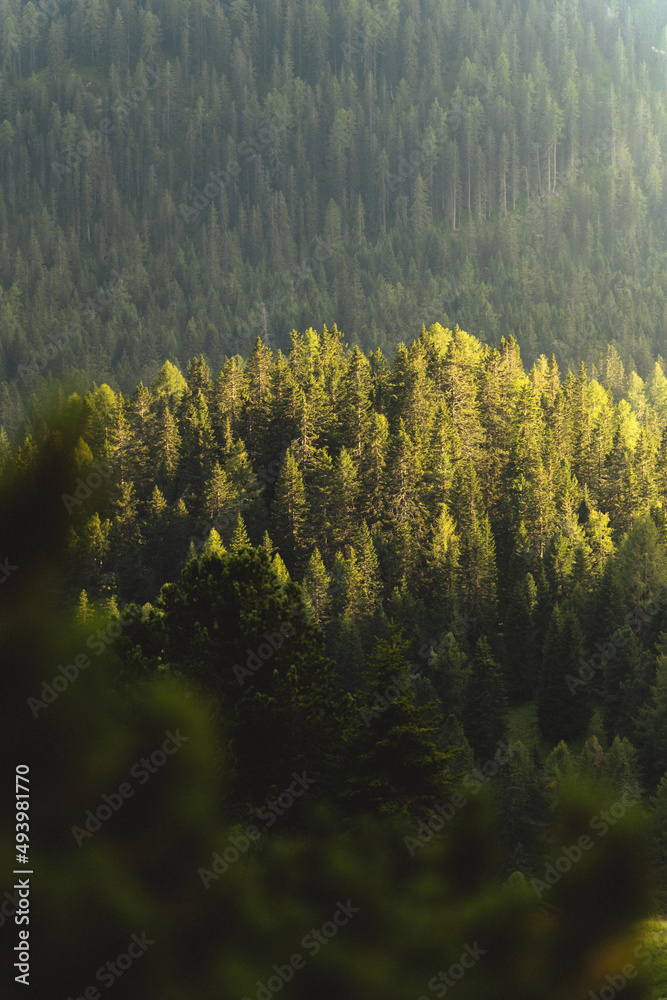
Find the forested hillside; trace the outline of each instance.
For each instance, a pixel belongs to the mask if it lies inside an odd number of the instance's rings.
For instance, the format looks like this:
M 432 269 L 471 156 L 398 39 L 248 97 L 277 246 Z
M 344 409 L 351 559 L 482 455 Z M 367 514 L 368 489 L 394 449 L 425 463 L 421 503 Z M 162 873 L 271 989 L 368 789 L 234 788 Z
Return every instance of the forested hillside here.
M 663 800 L 667 793 L 664 727 L 667 597 L 667 379 L 657 363 L 646 383 L 625 369 L 611 348 L 602 375 L 562 373 L 542 355 L 527 373 L 513 338 L 492 349 L 466 333 L 435 324 L 388 364 L 381 353 L 346 348 L 338 329 L 293 334 L 290 354 L 273 353 L 258 340 L 249 358 L 231 358 L 216 374 L 198 357 L 182 373 L 167 361 L 149 389 L 140 384 L 129 398 L 106 387 L 61 403 L 62 415 L 80 413 L 83 420 L 69 477 L 58 496 L 67 525 L 63 610 L 84 625 L 100 613 L 108 623 L 125 607 L 118 647 L 127 678 L 176 670 L 226 702 L 239 700 L 234 742 L 240 757 L 234 802 L 261 801 L 278 760 L 299 759 L 320 766 L 349 808 L 405 809 L 417 815 L 458 768 L 488 760 L 526 718 L 534 719 L 514 774 L 518 798 L 502 802 L 509 867 L 531 872 L 538 856 L 540 803 L 551 773 L 606 777 L 620 790 L 642 781 Z M 3 480 L 37 468 L 47 428 L 36 422 L 17 451 L 4 443 Z M 417 707 L 426 712 L 418 742 L 397 750 L 398 773 L 376 749 L 382 726 L 415 725 Z M 259 723 L 268 706 L 285 698 L 296 715 L 286 744 L 283 716 Z M 416 746 L 426 738 L 446 752 L 437 766 L 420 764 Z M 366 789 L 368 774 L 348 762 L 362 760 L 378 775 L 378 797 L 355 786 L 355 772 Z M 89 647 L 101 654 L 117 634 L 105 626 Z M 255 745 L 258 724 L 272 753 Z M 10 529 L 3 543 L 17 565 Z M 30 704 L 36 718 L 46 706 L 38 699 Z
M 97 998 L 111 985 L 118 1000 L 271 1000 L 429 1000 L 456 986 L 458 1000 L 553 1000 L 664 997 L 667 989 L 667 247 L 667 8 L 659 0 L 0 0 L 0 692 L 10 808 L 0 808 L 0 971 L 40 997 Z
M 216 368 L 234 353 L 249 354 L 258 334 L 270 347 L 288 349 L 290 330 L 335 323 L 367 352 L 381 344 L 390 355 L 409 329 L 416 335 L 422 322 L 458 325 L 490 343 L 512 332 L 530 365 L 541 351 L 563 363 L 598 362 L 611 342 L 629 368 L 648 378 L 657 355 L 665 354 L 665 177 L 667 45 L 661 0 L 556 3 L 437 0 L 218 2 L 206 0 L 52 0 L 41 6 L 22 0 L 0 0 L 0 422 L 12 434 L 19 426 L 26 397 L 46 380 L 76 373 L 130 392 L 140 376 L 150 383 L 167 357 L 180 366 L 202 352 Z

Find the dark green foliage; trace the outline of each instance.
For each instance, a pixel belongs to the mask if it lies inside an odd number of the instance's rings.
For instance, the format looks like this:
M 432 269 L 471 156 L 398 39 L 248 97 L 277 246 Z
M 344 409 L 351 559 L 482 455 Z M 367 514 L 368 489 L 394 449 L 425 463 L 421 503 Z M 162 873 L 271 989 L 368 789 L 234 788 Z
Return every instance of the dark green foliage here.
M 534 697 L 538 684 L 540 655 L 536 623 L 537 589 L 534 579 L 528 572 L 524 579 L 517 583 L 508 603 L 503 626 L 503 643 L 506 683 L 509 695 L 513 701 L 520 701 Z
M 492 652 L 496 633 L 475 642 L 471 608 L 454 599 L 443 607 L 427 589 L 429 520 L 393 524 L 391 512 L 366 526 L 360 518 L 327 565 L 316 557 L 312 539 L 302 538 L 309 590 L 305 598 L 267 537 L 254 549 L 238 509 L 225 547 L 207 512 L 205 482 L 219 464 L 241 489 L 245 466 L 237 434 L 191 436 L 182 467 L 129 479 L 130 458 L 140 472 L 140 413 L 127 440 L 113 395 L 105 390 L 63 405 L 58 422 L 41 418 L 5 462 L 0 483 L 0 555 L 6 551 L 0 606 L 2 726 L 14 760 L 31 766 L 31 851 L 40 879 L 32 926 L 43 959 L 33 965 L 36 997 L 76 995 L 94 980 L 95 969 L 126 949 L 130 933 L 145 931 L 155 944 L 117 988 L 119 996 L 210 998 L 249 995 L 300 947 L 307 933 L 330 919 L 341 898 L 360 912 L 289 984 L 293 996 L 398 1000 L 430 991 L 429 979 L 458 961 L 465 942 L 478 942 L 485 953 L 459 986 L 460 996 L 549 1000 L 601 991 L 604 975 L 633 960 L 634 922 L 647 912 L 649 883 L 639 803 L 554 885 L 499 884 L 513 866 L 540 880 L 547 861 L 592 828 L 590 820 L 612 801 L 595 790 L 569 794 L 561 777 L 568 770 L 611 777 L 615 799 L 638 775 L 632 746 L 616 739 L 608 751 L 592 737 L 578 758 L 560 743 L 537 778 L 535 759 L 518 747 L 495 771 L 491 758 L 506 727 L 503 674 Z M 376 644 L 365 689 L 342 693 L 314 617 L 326 617 L 330 567 L 342 601 L 333 626 L 383 634 L 387 608 L 400 612 L 422 661 L 433 647 L 430 677 L 414 680 L 398 629 Z M 463 778 L 463 798 L 435 844 L 414 836 L 454 792 L 453 778 L 472 764 L 459 719 L 441 718 L 458 699 L 465 662 L 461 651 L 442 646 L 454 628 L 473 650 L 462 712 L 469 743 L 494 773 L 496 818 Z M 168 730 L 185 736 L 184 746 L 78 847 L 72 831 L 131 775 L 137 761 L 159 749 Z M 554 614 L 545 652 L 544 703 L 558 716 L 554 683 L 582 648 L 576 618 L 569 607 Z M 202 428 L 186 394 L 196 391 L 200 417 L 211 391 L 201 365 L 191 367 L 185 389 L 175 369 L 158 376 L 153 399 L 174 406 L 175 424 Z M 658 670 L 641 733 L 644 771 L 657 783 L 664 757 L 664 643 L 654 650 Z M 638 521 L 639 545 L 622 551 L 629 599 L 644 599 L 661 584 L 660 561 L 650 559 L 651 532 Z M 294 772 L 316 776 L 315 785 L 255 847 L 245 833 L 263 806 L 291 783 Z M 258 451 L 259 435 L 249 447 L 251 475 L 266 473 L 257 511 L 273 515 L 275 484 L 285 466 Z M 0 851 L 7 872 L 12 869 L 16 831 L 10 814 L 0 828 Z M 123 604 L 151 587 L 143 573 L 171 578 L 151 605 Z M 95 462 L 109 457 L 108 482 L 85 486 Z M 308 482 L 307 449 L 294 447 L 294 466 Z M 496 593 L 480 602 L 482 620 L 495 620 Z M 72 680 L 68 665 L 84 650 L 91 662 Z M 258 424 L 270 391 L 253 384 Z M 504 501 L 480 478 L 479 503 Z M 286 550 L 296 533 L 279 523 L 278 549 Z M 235 843 L 236 858 L 218 879 L 219 859 Z M 557 581 L 540 576 L 542 610 Z M 455 533 L 466 534 L 468 510 L 460 504 Z M 627 551 L 642 555 L 635 578 L 628 573 Z M 582 579 L 594 593 L 596 574 L 583 563 Z M 56 677 L 58 697 L 45 698 L 45 680 Z M 397 582 L 391 547 L 397 547 L 404 567 Z M 69 509 L 62 499 L 77 490 L 86 495 Z M 153 444 L 146 443 L 145 460 L 157 467 Z M 470 462 L 483 462 L 472 437 Z M 581 580 L 570 599 L 581 607 Z M 182 472 L 187 501 L 177 494 Z M 659 785 L 655 813 L 663 820 Z M 193 556 L 178 574 L 188 548 Z M 193 58 L 185 37 L 183 56 Z
M 645 773 L 652 784 L 657 783 L 667 770 L 667 658 L 663 652 L 657 658 L 655 674 L 655 682 L 650 691 L 650 697 L 642 712 L 641 729 L 642 740 L 641 754 Z
M 533 867 L 541 837 L 545 802 L 543 790 L 535 763 L 526 747 L 520 741 L 511 744 L 511 757 L 500 768 L 493 785 L 496 789 L 498 808 L 503 820 L 502 826 L 507 860 L 507 871 L 528 870 Z
M 507 702 L 504 681 L 500 666 L 494 658 L 487 638 L 482 638 L 477 641 L 465 686 L 462 718 L 464 729 L 477 758 L 483 762 L 493 758 L 498 748 L 498 742 L 507 738 Z
M 309 764 L 318 775 L 334 746 L 333 737 L 342 702 L 336 692 L 331 662 L 324 655 L 320 632 L 309 622 L 299 587 L 291 583 L 281 586 L 264 549 L 240 548 L 228 555 L 206 554 L 188 563 L 178 583 L 165 585 L 156 604 L 157 616 L 130 629 L 124 645 L 129 649 L 138 644 L 143 649 L 147 666 L 155 670 L 161 667 L 194 681 L 217 697 L 230 723 L 230 747 L 235 770 L 235 794 L 259 805 L 278 776 Z M 266 768 L 267 754 L 272 763 Z
M 640 640 L 628 626 L 615 632 L 611 642 L 596 649 L 597 660 L 604 659 L 602 691 L 602 720 L 608 739 L 612 740 L 615 734 L 629 739 L 634 743 L 637 733 L 637 723 L 639 710 L 649 697 L 652 674 L 652 657 L 643 648 Z
M 349 781 L 343 797 L 354 811 L 423 813 L 445 794 L 450 780 L 447 775 L 453 751 L 444 752 L 437 747 L 438 716 L 434 717 L 427 703 L 417 707 L 410 668 L 405 655 L 406 646 L 398 626 L 391 625 L 389 640 L 380 640 L 369 664 L 367 690 L 358 700 L 359 714 L 346 735 L 346 749 L 357 773 Z
M 222 387 L 205 368 L 251 350 L 258 336 L 289 352 L 292 330 L 337 319 L 367 352 L 382 346 L 387 357 L 424 324 L 459 325 L 490 341 L 511 330 L 529 364 L 555 352 L 561 367 L 594 361 L 616 398 L 631 367 L 653 380 L 645 395 L 651 406 L 664 406 L 653 366 L 661 346 L 667 187 L 663 180 L 665 98 L 659 0 L 612 10 L 601 0 L 551 16 L 542 3 L 530 10 L 519 4 L 422 5 L 316 4 L 303 0 L 274 7 L 185 4 L 154 0 L 149 12 L 132 0 L 66 5 L 43 14 L 24 0 L 0 8 L 0 233 L 0 325 L 0 424 L 16 431 L 32 390 L 42 391 L 51 376 L 92 377 L 130 391 L 138 378 L 151 379 L 166 356 L 182 364 L 197 356 L 188 380 L 193 401 L 202 390 L 220 443 L 227 418 L 236 434 L 238 373 L 230 369 Z M 510 450 L 511 406 L 522 394 L 514 379 L 517 343 L 508 337 L 501 362 L 487 367 L 460 357 L 442 376 L 456 409 L 453 422 L 467 455 L 474 453 L 486 433 L 497 450 L 486 471 L 490 483 Z M 379 358 L 368 365 L 355 360 L 344 376 L 331 439 L 359 454 L 368 421 L 367 398 L 408 421 L 412 404 L 389 403 L 397 378 L 380 374 Z M 630 525 L 627 488 L 635 477 L 645 507 L 655 492 L 646 476 L 648 448 L 640 462 L 630 460 L 627 434 L 619 434 L 610 467 L 599 461 L 594 501 L 607 496 L 615 523 Z M 594 465 L 596 441 L 619 430 L 598 414 L 571 437 L 575 472 Z M 304 429 L 319 412 L 316 402 L 287 391 L 283 424 Z M 422 400 L 419 365 L 407 364 L 404 382 Z M 253 420 L 243 431 L 253 459 L 262 439 Z M 462 391 L 461 373 L 475 369 L 482 386 Z M 197 404 L 189 431 L 206 436 L 205 421 Z M 625 469 L 614 494 L 607 479 Z M 571 397 L 576 414 L 585 383 Z
M 578 678 L 583 652 L 583 642 L 581 630 L 576 614 L 567 605 L 563 610 L 556 604 L 545 642 L 537 699 L 538 723 L 543 736 L 551 745 L 563 740 L 567 742 L 582 735 L 588 726 L 592 712 L 590 694 L 584 683 L 575 687 L 568 678 Z
M 460 716 L 464 702 L 464 694 L 469 671 L 469 666 L 467 657 L 452 633 L 448 632 L 429 656 L 426 674 L 431 681 L 441 701 L 446 715 L 452 714 Z

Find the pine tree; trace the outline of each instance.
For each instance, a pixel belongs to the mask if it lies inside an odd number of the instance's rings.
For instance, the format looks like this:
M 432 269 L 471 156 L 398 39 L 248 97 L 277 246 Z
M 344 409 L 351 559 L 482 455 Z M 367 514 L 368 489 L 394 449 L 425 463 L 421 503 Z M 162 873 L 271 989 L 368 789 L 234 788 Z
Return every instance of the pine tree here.
M 551 618 L 544 648 L 537 698 L 537 715 L 540 731 L 547 742 L 554 745 L 562 740 L 570 741 L 583 735 L 591 719 L 592 711 L 588 689 L 584 683 L 568 685 L 568 677 L 580 680 L 579 670 L 583 652 L 583 643 L 580 625 L 574 612 L 568 607 L 562 610 L 556 603 Z
M 540 660 L 540 649 L 538 642 L 535 615 L 537 604 L 537 587 L 531 574 L 527 573 L 524 579 L 516 584 L 503 616 L 503 645 L 506 682 L 509 695 L 513 701 L 521 701 L 534 697 L 538 683 Z
M 413 440 L 408 433 L 401 417 L 390 450 L 388 464 L 386 490 L 388 517 L 394 532 L 406 526 L 415 539 L 421 539 L 425 532 L 425 511 L 421 496 L 423 473 L 423 456 L 419 437 Z
M 356 575 L 352 600 L 353 612 L 363 621 L 368 620 L 372 614 L 381 596 L 382 585 L 381 581 L 379 560 L 372 537 L 365 519 L 353 536 L 353 547 L 350 555 L 355 558 Z
M 370 366 L 366 358 L 356 346 L 351 353 L 341 385 L 342 395 L 339 414 L 340 434 L 342 443 L 354 455 L 357 467 L 361 461 L 363 446 L 368 434 L 371 415 L 370 397 L 372 386 L 372 380 Z
M 230 553 L 237 554 L 242 551 L 244 547 L 250 546 L 250 541 L 243 519 L 239 513 L 236 522 L 235 527 L 230 540 Z
M 477 640 L 464 694 L 464 704 L 462 718 L 464 729 L 477 758 L 483 762 L 493 759 L 498 749 L 498 742 L 507 738 L 507 701 L 503 676 L 500 666 L 494 658 L 488 640 L 484 637 Z
M 640 771 L 638 753 L 634 746 L 625 737 L 621 738 L 616 735 L 606 755 L 606 775 L 620 795 L 635 791 L 640 787 Z
M 331 578 L 327 572 L 319 550 L 316 547 L 310 557 L 303 579 L 303 590 L 305 600 L 315 623 L 326 633 L 331 620 L 330 609 L 331 599 L 329 591 L 331 582 Z
M 244 397 L 246 401 L 243 432 L 252 460 L 259 462 L 267 460 L 271 457 L 265 453 L 265 444 L 267 433 L 269 409 L 271 403 L 270 378 L 273 363 L 271 353 L 263 344 L 258 337 L 253 351 L 244 368 Z
M 331 645 L 331 651 L 336 667 L 336 672 L 342 687 L 347 691 L 357 690 L 364 685 L 366 664 L 361 637 L 357 622 L 350 610 L 345 610 L 335 623 Z
M 278 479 L 271 509 L 275 535 L 278 540 L 278 544 L 289 565 L 293 565 L 302 557 L 306 544 L 306 506 L 305 491 L 302 476 L 291 450 L 289 448 Z
M 362 489 L 361 490 L 362 514 L 371 525 L 382 519 L 386 504 L 385 486 L 389 436 L 389 427 L 387 419 L 383 414 L 374 410 L 370 417 L 367 437 L 364 443 L 362 464 L 360 468 Z
M 216 461 L 204 490 L 205 512 L 209 519 L 216 522 L 222 520 L 224 527 L 229 527 L 233 522 L 233 515 L 239 511 L 241 500 L 238 490 L 220 464 Z
M 458 579 L 459 569 L 460 542 L 454 522 L 445 505 L 443 505 L 433 528 L 433 537 L 426 556 L 428 586 L 434 603 L 443 608 L 452 607 L 454 586 Z
M 86 590 L 85 589 L 81 591 L 77 605 L 75 616 L 76 621 L 85 624 L 92 616 L 92 611 L 91 611 Z
M 437 727 L 433 722 L 427 723 L 428 706 L 415 708 L 409 665 L 405 655 L 406 646 L 397 626 L 391 626 L 389 641 L 380 640 L 371 659 L 368 680 L 369 694 L 359 702 L 360 718 L 352 724 L 345 736 L 345 758 L 358 761 L 354 771 L 341 795 L 350 811 L 371 811 L 381 814 L 420 814 L 431 808 L 448 787 L 447 772 L 453 753 L 439 751 L 436 745 Z
M 156 411 L 152 446 L 155 456 L 155 472 L 161 483 L 168 484 L 172 481 L 178 467 L 181 453 L 181 437 L 174 418 L 168 406 Z
M 565 783 L 571 780 L 577 773 L 577 763 L 566 742 L 561 740 L 546 757 L 542 769 L 542 780 L 552 802 L 558 800 L 560 788 Z
M 331 510 L 332 540 L 335 547 L 341 548 L 351 542 L 355 524 L 358 518 L 357 511 L 357 502 L 359 493 L 358 470 L 350 453 L 343 447 L 334 463 L 332 474 L 331 499 Z
M 334 547 L 333 508 L 333 462 L 327 450 L 323 448 L 315 452 L 311 469 L 306 485 L 308 533 L 326 560 L 330 559 Z
M 470 522 L 464 525 L 460 533 L 460 557 L 457 587 L 460 605 L 474 624 L 474 631 L 477 636 L 495 631 L 497 620 L 496 602 L 497 598 L 497 573 L 495 555 L 495 543 L 488 516 L 484 515 L 479 519 L 474 513 Z
M 444 635 L 437 648 L 431 650 L 425 675 L 431 680 L 442 703 L 444 713 L 460 717 L 464 706 L 464 699 L 470 671 L 468 658 L 453 634 L 449 632 Z
M 580 772 L 583 777 L 599 783 L 603 778 L 606 771 L 606 755 L 596 735 L 594 735 L 585 741 L 580 757 Z
M 168 506 L 164 497 L 158 486 L 156 484 L 147 505 L 146 543 L 151 554 L 150 568 L 154 570 L 152 581 L 153 590 L 157 590 L 165 581 L 168 570 L 167 552 L 168 546 Z
M 209 473 L 214 450 L 215 440 L 205 393 L 199 388 L 194 391 L 190 390 L 184 395 L 181 405 L 182 413 L 181 421 L 182 435 L 182 458 L 180 472 L 180 480 L 184 489 L 190 487 L 196 492 L 202 491 L 205 480 Z
M 540 841 L 545 809 L 544 792 L 541 786 L 536 766 L 529 751 L 521 741 L 512 742 L 510 759 L 501 765 L 497 776 L 493 778 L 497 792 L 499 811 L 501 816 L 502 834 L 506 857 L 505 865 L 506 871 L 527 870 L 539 859 Z
M 243 410 L 244 377 L 242 368 L 235 357 L 228 360 L 223 366 L 213 389 L 211 413 L 214 426 L 219 444 L 223 445 L 225 440 L 225 427 L 228 426 L 231 434 L 236 435 L 241 425 Z

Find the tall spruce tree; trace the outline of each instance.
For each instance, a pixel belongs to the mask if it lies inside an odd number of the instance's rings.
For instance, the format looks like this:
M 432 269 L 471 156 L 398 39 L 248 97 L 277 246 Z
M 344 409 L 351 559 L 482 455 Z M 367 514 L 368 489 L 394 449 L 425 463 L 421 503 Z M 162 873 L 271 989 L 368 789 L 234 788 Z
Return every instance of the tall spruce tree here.
M 580 624 L 574 611 L 568 606 L 555 605 L 545 640 L 537 698 L 537 714 L 538 724 L 543 738 L 553 746 L 563 740 L 567 742 L 582 736 L 588 727 L 592 714 L 591 694 L 580 676 L 580 668 L 583 657 L 583 640 Z M 571 678 L 578 682 L 573 684 Z

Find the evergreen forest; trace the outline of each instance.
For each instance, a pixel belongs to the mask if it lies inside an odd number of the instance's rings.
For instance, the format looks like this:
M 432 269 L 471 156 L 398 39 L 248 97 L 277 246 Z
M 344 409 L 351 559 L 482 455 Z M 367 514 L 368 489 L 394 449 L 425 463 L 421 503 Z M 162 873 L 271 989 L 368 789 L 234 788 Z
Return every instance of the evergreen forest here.
M 662 1000 L 667 991 L 667 14 L 659 0 L 0 0 L 0 685 L 5 773 L 0 810 L 0 989 L 31 985 L 38 1000 L 122 1000 L 434 1000 L 454 989 L 461 1000 Z

